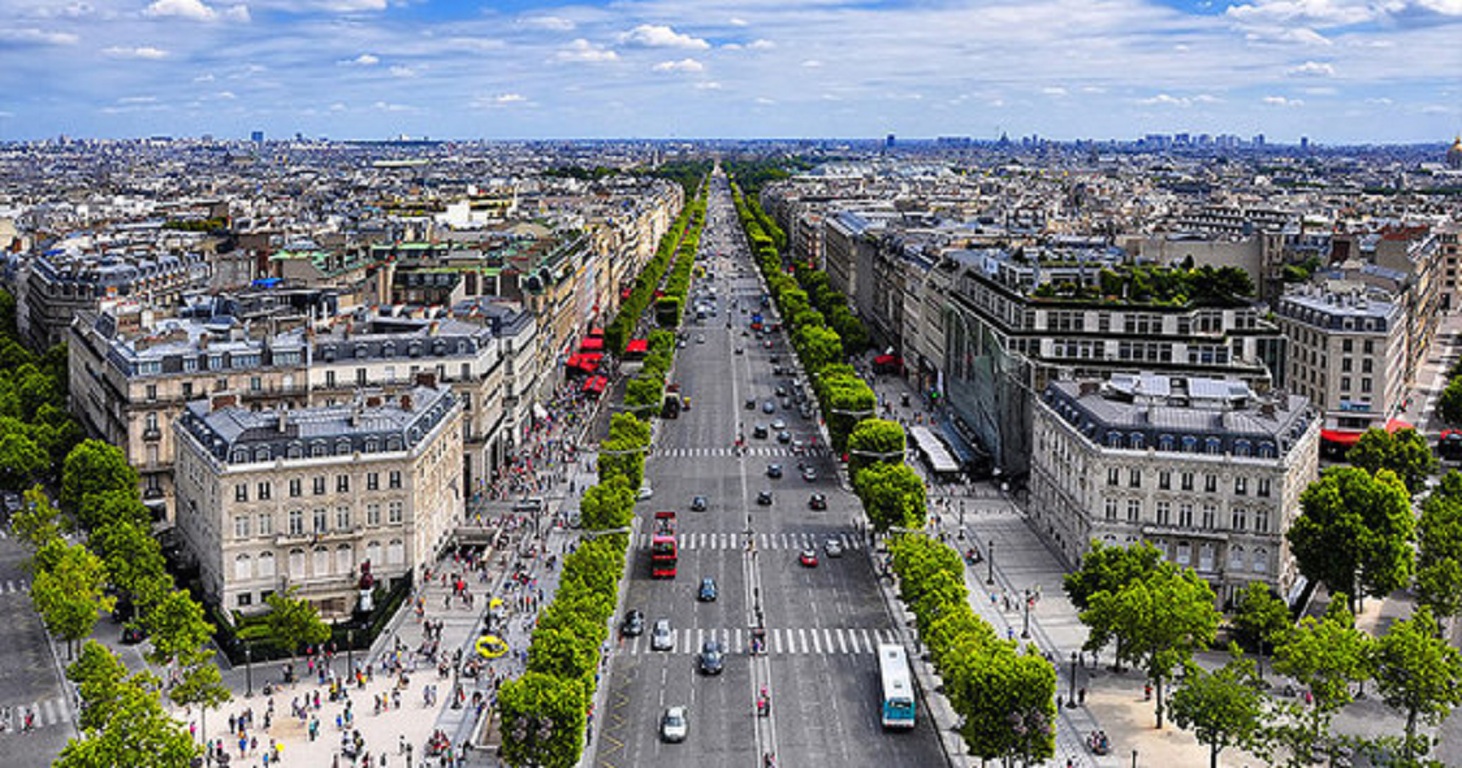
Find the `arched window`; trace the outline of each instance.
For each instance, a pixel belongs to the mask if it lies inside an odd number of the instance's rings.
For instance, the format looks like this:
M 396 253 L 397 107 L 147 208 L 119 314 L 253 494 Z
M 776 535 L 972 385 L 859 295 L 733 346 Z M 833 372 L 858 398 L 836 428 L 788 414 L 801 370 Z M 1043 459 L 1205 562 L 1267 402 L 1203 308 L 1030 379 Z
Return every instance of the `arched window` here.
M 1257 573 L 1265 573 L 1268 569 L 1268 554 L 1266 548 L 1256 548 L 1253 557 L 1253 566 L 1252 570 Z
M 336 554 L 335 571 L 338 574 L 350 574 L 354 569 L 353 550 L 350 544 L 341 544 L 336 549 L 335 556 Z
M 303 455 L 303 446 L 297 442 L 291 442 L 287 448 L 287 457 L 290 459 L 300 459 Z
M 1252 451 L 1252 445 L 1250 441 L 1246 439 L 1236 439 L 1233 445 L 1233 452 L 1236 457 L 1247 457 L 1251 455 Z
M 249 453 L 247 449 L 243 448 L 237 448 L 232 452 L 231 461 L 234 463 L 247 463 L 249 460 Z
M 1145 448 L 1145 435 L 1140 432 L 1132 432 L 1129 436 L 1129 445 L 1131 449 L 1140 450 Z
M 386 560 L 388 565 L 402 565 L 405 561 L 405 557 L 404 542 L 400 539 L 392 539 L 389 543 L 387 549 L 387 556 Z
M 273 552 L 263 552 L 258 556 L 257 573 L 259 578 L 272 578 L 276 575 L 275 558 Z
M 1197 449 L 1197 438 L 1190 435 L 1184 435 L 1181 440 L 1182 446 L 1182 452 L 1187 453 L 1195 453 Z
M 342 438 L 337 440 L 335 448 L 335 455 L 340 456 L 345 456 L 351 454 L 351 441 L 347 438 Z
M 378 440 L 374 437 L 369 437 L 364 444 L 364 449 L 365 453 L 376 453 L 379 449 L 379 445 Z
M 330 553 L 328 547 L 320 546 L 313 549 L 312 567 L 313 575 L 317 577 L 329 575 L 331 571 Z
M 251 579 L 253 576 L 252 558 L 247 554 L 241 554 L 236 557 L 234 578 L 241 581 Z
M 387 441 L 387 447 L 388 451 L 399 451 L 403 449 L 403 443 L 399 434 L 392 434 Z
M 367 543 L 365 551 L 365 560 L 374 563 L 381 563 L 381 544 L 377 541 L 372 541 Z
M 1114 430 L 1107 432 L 1106 438 L 1107 446 L 1113 448 L 1118 448 L 1122 447 L 1123 438 L 1121 432 Z
M 1173 435 L 1169 434 L 1164 434 L 1159 437 L 1159 451 L 1170 452 L 1175 450 L 1175 439 Z
M 1243 546 L 1235 544 L 1229 547 L 1228 569 L 1232 571 L 1240 571 L 1244 570 L 1245 562 L 1245 550 Z
M 1266 441 L 1260 443 L 1258 449 L 1258 457 L 1268 459 L 1275 458 L 1276 454 L 1275 443 Z
M 325 457 L 328 453 L 328 445 L 323 441 L 314 441 L 311 445 L 311 457 Z
M 1209 437 L 1206 441 L 1206 453 L 1213 455 L 1220 454 L 1222 451 L 1222 442 L 1219 438 L 1213 437 Z
M 288 572 L 291 579 L 303 579 L 306 575 L 305 571 L 306 559 L 304 549 L 296 548 L 290 550 L 288 557 Z
M 270 460 L 271 456 L 271 449 L 267 446 L 259 446 L 254 451 L 254 461 L 259 462 L 266 462 Z

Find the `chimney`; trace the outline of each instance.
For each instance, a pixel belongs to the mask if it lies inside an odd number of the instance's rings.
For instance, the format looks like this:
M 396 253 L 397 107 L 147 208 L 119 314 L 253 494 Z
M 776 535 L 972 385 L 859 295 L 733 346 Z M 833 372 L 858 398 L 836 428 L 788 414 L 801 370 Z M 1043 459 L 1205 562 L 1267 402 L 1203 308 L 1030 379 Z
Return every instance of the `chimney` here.
M 1271 402 L 1262 402 L 1259 408 L 1260 415 L 1266 418 L 1274 419 L 1276 415 L 1275 403 Z
M 1099 392 L 1100 386 L 1098 382 L 1089 380 L 1080 381 L 1079 388 L 1079 397 L 1085 397 L 1097 394 Z
M 416 380 L 416 385 L 435 390 L 437 383 L 435 372 L 429 371 L 423 371 L 417 373 Z
M 412 411 L 413 401 L 410 394 L 402 394 L 399 399 L 401 410 L 408 412 Z
M 221 394 L 213 397 L 211 403 L 211 411 L 216 411 L 225 408 L 233 407 L 237 405 L 237 397 L 232 394 Z
M 199 351 L 207 351 L 210 340 L 211 334 L 204 332 L 199 335 L 198 344 Z
M 379 408 L 382 404 L 382 398 L 378 395 L 371 395 L 366 398 L 365 405 L 369 408 Z
M 288 422 L 287 419 L 287 412 L 282 406 L 277 412 L 277 429 L 280 434 L 286 434 Z

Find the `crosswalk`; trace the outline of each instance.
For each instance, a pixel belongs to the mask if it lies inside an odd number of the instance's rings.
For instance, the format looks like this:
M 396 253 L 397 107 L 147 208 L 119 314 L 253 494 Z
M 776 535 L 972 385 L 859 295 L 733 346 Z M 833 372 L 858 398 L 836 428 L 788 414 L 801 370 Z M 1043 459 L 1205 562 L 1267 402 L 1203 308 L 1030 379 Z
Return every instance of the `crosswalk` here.
M 65 698 L 57 697 L 36 702 L 26 703 L 14 703 L 4 706 L 8 711 L 8 719 L 0 715 L 0 722 L 5 726 L 0 732 L 0 737 L 20 733 L 24 727 L 27 707 L 33 715 L 31 728 L 38 729 L 56 726 L 71 722 L 71 707 Z
M 653 449 L 651 456 L 662 458 L 724 458 L 737 456 L 736 448 L 723 446 L 721 447 L 658 447 Z M 792 457 L 797 455 L 790 446 L 778 445 L 750 445 L 745 448 L 745 455 L 752 457 Z M 805 448 L 801 456 L 821 456 L 828 455 L 827 447 L 819 445 Z
M 899 643 L 895 630 L 887 629 L 837 627 L 785 628 L 771 627 L 766 630 L 766 648 L 769 655 L 850 655 L 875 653 L 879 643 Z M 626 639 L 620 650 L 621 654 L 632 655 L 661 654 L 666 653 L 697 654 L 707 640 L 720 641 L 728 654 L 745 654 L 751 646 L 751 634 L 749 629 L 736 627 L 732 628 L 685 628 L 673 630 L 674 647 L 672 651 L 652 651 L 648 634 Z
M 826 534 L 805 531 L 801 532 L 765 533 L 756 534 L 756 547 L 761 550 L 780 550 L 799 551 L 805 548 L 821 549 L 828 539 L 837 539 L 846 551 L 862 549 L 863 542 L 857 535 L 846 532 Z M 707 532 L 689 532 L 679 534 L 679 547 L 682 552 L 698 550 L 743 550 L 747 547 L 745 533 Z M 637 543 L 640 548 L 648 549 L 651 543 L 651 534 L 639 534 Z

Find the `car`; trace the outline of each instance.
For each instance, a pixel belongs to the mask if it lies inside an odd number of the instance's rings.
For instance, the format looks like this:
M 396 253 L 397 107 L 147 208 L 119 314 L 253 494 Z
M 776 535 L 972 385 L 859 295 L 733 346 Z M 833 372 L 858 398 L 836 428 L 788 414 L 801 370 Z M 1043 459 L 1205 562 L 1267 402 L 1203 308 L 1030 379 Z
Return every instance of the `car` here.
M 783 475 L 783 469 L 781 464 L 777 463 L 772 463 L 767 465 L 766 472 L 767 477 L 774 479 L 780 479 Z
M 766 425 L 762 424 L 756 424 L 753 428 L 753 437 L 758 438 L 766 438 L 768 435 L 768 431 Z
M 769 363 L 776 367 L 779 363 L 779 356 L 775 355 L 771 355 L 769 358 Z
M 751 398 L 747 398 L 744 405 L 745 409 L 750 410 L 755 410 L 757 407 L 757 401 L 755 397 Z
M 764 347 L 769 350 L 773 348 L 773 340 L 769 338 L 764 341 Z
M 655 651 L 669 651 L 673 649 L 673 634 L 670 621 L 667 617 L 656 620 L 651 631 L 651 649 Z
M 694 496 L 690 505 L 691 511 L 700 512 L 705 512 L 708 508 L 708 502 L 705 496 Z
M 733 352 L 737 355 L 743 355 L 744 351 L 743 347 L 737 346 Z
M 683 339 L 677 342 L 677 349 L 685 349 L 687 345 Z
M 810 547 L 802 549 L 799 555 L 799 561 L 802 566 L 807 567 L 815 567 L 819 564 L 816 550 Z
M 806 465 L 801 471 L 802 479 L 807 482 L 816 482 L 818 475 L 816 468 L 810 465 Z
M 775 395 L 779 398 L 787 396 L 787 390 L 785 386 L 779 385 L 774 388 Z
M 147 634 L 146 630 L 139 626 L 129 625 L 123 628 L 120 639 L 122 644 L 128 645 L 132 645 L 140 643 L 147 638 Z
M 777 407 L 775 402 L 771 400 L 768 400 L 763 403 L 762 408 L 763 412 L 767 414 L 771 414 L 775 413 Z
M 792 440 L 791 435 L 787 430 L 783 430 L 778 433 L 777 438 L 778 442 L 784 444 L 789 444 Z
M 826 496 L 822 493 L 813 493 L 809 498 L 808 504 L 810 509 L 815 510 L 827 510 L 827 501 Z
M 771 424 L 771 428 L 775 430 L 785 430 L 787 427 L 787 423 L 783 419 L 779 418 L 774 420 Z
M 772 491 L 768 489 L 759 492 L 756 501 L 758 505 L 765 506 L 770 506 L 773 501 Z
M 706 602 L 712 602 L 716 600 L 718 593 L 716 583 L 712 577 L 704 577 L 701 581 L 698 590 L 697 597 L 699 601 Z
M 638 490 L 636 494 L 636 500 L 647 500 L 653 497 L 653 489 L 648 485 L 643 485 Z
M 842 543 L 839 539 L 833 538 L 828 538 L 824 544 L 824 550 L 827 556 L 831 558 L 837 558 L 843 556 L 844 548 Z
M 720 674 L 723 670 L 724 664 L 725 648 L 721 642 L 714 640 L 708 640 L 703 643 L 698 659 L 698 668 L 703 674 L 712 675 Z
M 799 454 L 805 451 L 807 446 L 806 441 L 798 438 L 791 441 L 791 447 L 794 453 L 795 454 Z
M 669 743 L 679 743 L 684 741 L 688 735 L 688 718 L 686 706 L 673 706 L 667 708 L 661 717 L 660 730 L 661 739 Z
M 772 370 L 773 375 L 778 375 L 776 376 L 784 375 L 785 369 L 780 365 L 774 364 Z
M 799 415 L 801 419 L 808 420 L 812 418 L 812 410 L 810 406 L 805 405 L 799 409 Z
M 620 628 L 621 634 L 627 637 L 635 637 L 643 634 L 645 626 L 645 618 L 643 612 L 637 609 L 630 609 L 625 615 Z

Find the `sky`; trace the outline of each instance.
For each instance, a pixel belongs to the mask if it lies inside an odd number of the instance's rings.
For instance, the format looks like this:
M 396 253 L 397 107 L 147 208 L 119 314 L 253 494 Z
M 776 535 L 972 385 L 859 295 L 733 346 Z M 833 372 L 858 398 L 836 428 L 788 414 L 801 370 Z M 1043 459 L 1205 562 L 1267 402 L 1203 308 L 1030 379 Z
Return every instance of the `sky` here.
M 1448 142 L 1462 130 L 1462 0 L 1249 0 L 1239 3 L 1192 0 L 608 0 L 566 4 L 520 0 L 0 0 L 0 140 L 71 137 L 120 138 L 158 135 L 245 138 L 256 129 L 277 137 L 487 139 L 582 138 L 840 138 L 1035 135 L 1061 140 L 1135 138 L 1148 133 L 1265 134 L 1271 142 L 1370 143 Z

